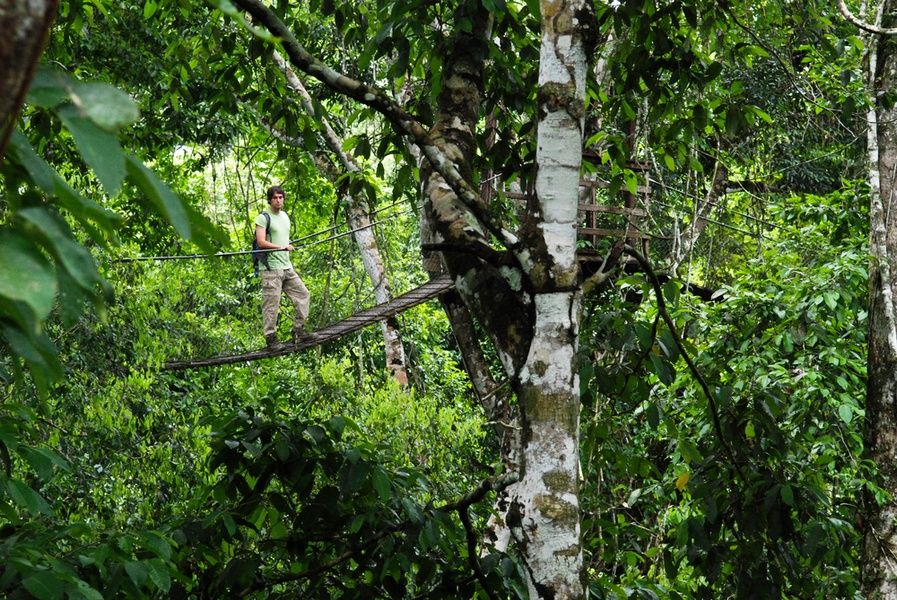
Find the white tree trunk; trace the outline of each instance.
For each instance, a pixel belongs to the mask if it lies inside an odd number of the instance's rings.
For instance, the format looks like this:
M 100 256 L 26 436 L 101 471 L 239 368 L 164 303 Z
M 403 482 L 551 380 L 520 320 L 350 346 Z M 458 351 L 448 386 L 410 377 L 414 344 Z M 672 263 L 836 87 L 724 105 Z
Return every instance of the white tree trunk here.
M 576 357 L 581 298 L 576 250 L 576 229 L 587 61 L 582 34 L 590 11 L 587 2 L 541 0 L 542 34 L 539 76 L 540 120 L 538 126 L 536 200 L 523 233 L 533 259 L 527 273 L 533 286 L 535 321 L 528 356 L 518 373 L 522 431 L 521 480 L 512 491 L 512 512 L 518 511 L 520 519 L 508 520 L 525 553 L 531 597 L 561 599 L 584 597 L 578 475 L 580 401 Z

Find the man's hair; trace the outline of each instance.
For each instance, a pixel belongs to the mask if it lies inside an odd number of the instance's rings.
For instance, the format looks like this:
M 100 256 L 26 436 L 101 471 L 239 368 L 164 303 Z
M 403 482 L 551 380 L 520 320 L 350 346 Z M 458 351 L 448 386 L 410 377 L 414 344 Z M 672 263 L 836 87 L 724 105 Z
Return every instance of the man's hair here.
M 285 197 L 285 194 L 283 188 L 279 186 L 270 186 L 267 191 L 267 199 L 269 203 L 275 194 L 279 194 Z

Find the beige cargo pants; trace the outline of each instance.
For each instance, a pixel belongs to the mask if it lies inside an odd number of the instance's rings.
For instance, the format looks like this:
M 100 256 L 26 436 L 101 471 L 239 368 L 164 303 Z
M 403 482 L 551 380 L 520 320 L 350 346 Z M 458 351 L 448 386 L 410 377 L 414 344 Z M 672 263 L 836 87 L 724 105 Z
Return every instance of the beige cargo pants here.
M 261 270 L 263 331 L 265 337 L 276 333 L 281 293 L 286 294 L 294 306 L 294 329 L 303 327 L 309 312 L 310 296 L 308 289 L 293 269 L 276 269 L 272 270 Z

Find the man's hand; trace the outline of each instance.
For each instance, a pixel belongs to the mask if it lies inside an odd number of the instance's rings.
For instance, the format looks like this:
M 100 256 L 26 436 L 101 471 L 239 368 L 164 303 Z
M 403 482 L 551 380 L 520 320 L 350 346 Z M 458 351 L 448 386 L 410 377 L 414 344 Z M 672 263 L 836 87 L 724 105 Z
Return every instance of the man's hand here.
M 288 251 L 293 251 L 294 249 L 294 247 L 290 244 L 289 244 L 282 249 Z

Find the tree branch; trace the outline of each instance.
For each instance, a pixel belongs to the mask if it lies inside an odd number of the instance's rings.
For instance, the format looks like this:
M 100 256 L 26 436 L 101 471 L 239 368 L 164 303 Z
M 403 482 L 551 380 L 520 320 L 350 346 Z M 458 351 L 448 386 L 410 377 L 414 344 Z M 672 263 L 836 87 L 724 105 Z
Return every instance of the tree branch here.
M 718 405 L 704 377 L 685 349 L 677 329 L 667 309 L 660 283 L 650 263 L 643 255 L 633 248 L 627 245 L 623 250 L 638 261 L 651 281 L 657 299 L 658 311 L 662 316 L 667 325 L 679 351 L 693 375 L 698 382 L 707 399 L 715 431 L 719 440 L 741 480 L 747 481 L 737 461 L 733 450 L 724 436 L 720 419 Z
M 265 588 L 279 584 L 313 578 L 354 557 L 384 538 L 405 528 L 409 523 L 407 519 L 383 528 L 380 532 L 356 546 L 348 549 L 333 559 L 311 570 L 301 573 L 295 573 L 285 574 L 265 580 Z M 435 509 L 442 512 L 456 511 L 465 513 L 470 506 L 480 501 L 491 491 L 500 492 L 519 480 L 519 474 L 515 472 L 510 472 L 498 477 L 484 479 L 476 489 L 470 492 L 455 502 L 448 503 Z M 477 566 L 474 570 L 479 581 L 482 575 Z
M 495 597 L 491 591 L 487 580 L 481 569 L 477 558 L 476 541 L 476 534 L 471 523 L 467 508 L 465 507 L 458 510 L 459 517 L 465 530 L 466 536 L 468 555 L 468 562 L 470 567 L 473 571 L 477 580 L 487 595 L 491 600 L 495 600 Z
M 600 270 L 596 273 L 588 277 L 582 284 L 581 288 L 584 296 L 588 295 L 609 279 L 615 270 L 623 251 L 624 245 L 622 242 L 615 242 L 604 259 Z
M 885 28 L 875 25 L 869 24 L 852 14 L 846 4 L 845 0 L 838 0 L 838 8 L 844 18 L 848 21 L 856 26 L 860 29 L 870 33 L 884 35 L 897 35 L 897 28 Z

